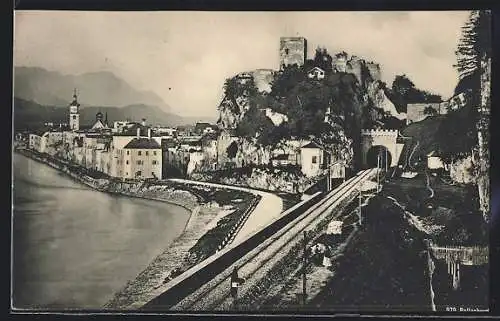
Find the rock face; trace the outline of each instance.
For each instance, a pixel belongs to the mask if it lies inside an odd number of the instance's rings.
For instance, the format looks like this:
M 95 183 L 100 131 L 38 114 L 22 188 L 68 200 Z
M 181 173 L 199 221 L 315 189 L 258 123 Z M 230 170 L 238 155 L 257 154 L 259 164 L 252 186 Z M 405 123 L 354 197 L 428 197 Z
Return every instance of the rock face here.
M 247 97 L 230 97 L 226 96 L 222 101 L 219 107 L 220 116 L 218 124 L 221 128 L 226 129 L 235 129 L 240 121 L 241 121 L 246 112 L 249 108 L 249 102 Z
M 256 70 L 251 72 L 252 75 L 254 79 L 255 84 L 259 92 L 269 93 L 271 90 L 271 85 L 274 78 L 274 71 L 270 69 L 258 69 Z
M 221 177 L 216 174 L 202 173 L 193 174 L 192 179 L 203 181 L 211 181 L 225 184 L 245 186 L 252 188 L 262 189 L 279 192 L 298 193 L 302 193 L 313 184 L 317 181 L 313 178 L 307 178 L 299 172 L 280 169 L 260 168 L 253 168 L 249 174 L 240 174 L 236 173 L 230 177 L 225 176 Z
M 368 94 L 374 104 L 374 106 L 383 110 L 383 111 L 400 120 L 406 119 L 406 114 L 398 112 L 395 106 L 386 95 L 382 85 L 381 81 L 377 80 L 368 84 Z

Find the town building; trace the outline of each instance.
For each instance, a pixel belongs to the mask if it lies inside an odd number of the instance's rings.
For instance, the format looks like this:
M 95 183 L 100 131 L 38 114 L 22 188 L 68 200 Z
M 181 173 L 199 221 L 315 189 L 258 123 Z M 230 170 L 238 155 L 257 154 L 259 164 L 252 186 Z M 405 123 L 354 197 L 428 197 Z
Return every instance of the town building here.
M 280 69 L 281 71 L 284 67 L 292 65 L 303 66 L 307 58 L 307 40 L 303 37 L 280 37 Z
M 325 71 L 322 69 L 318 67 L 313 67 L 315 68 L 310 69 L 307 74 L 308 78 L 311 79 L 321 80 L 325 78 Z
M 95 122 L 91 128 L 93 130 L 105 130 L 109 128 L 108 125 L 107 112 L 106 114 L 106 118 L 107 119 L 103 120 L 103 114 L 99 111 L 96 115 L 96 120 Z
M 162 179 L 162 152 L 161 145 L 149 135 L 148 137 L 139 137 L 134 138 L 123 147 L 123 167 L 122 178 L 149 178 Z
M 330 156 L 326 149 L 315 142 L 313 141 L 305 145 L 300 148 L 301 169 L 303 174 L 307 177 L 312 177 L 320 175 L 328 166 L 330 162 Z
M 470 100 L 470 92 L 466 91 L 453 96 L 447 100 L 440 103 L 416 103 L 407 105 L 407 125 L 416 122 L 421 121 L 425 119 L 430 115 L 428 107 L 434 109 L 434 114 L 439 115 L 443 115 L 448 113 L 448 112 L 457 110 L 463 108 Z
M 297 159 L 293 156 L 295 155 L 285 154 L 277 154 L 279 155 L 272 156 L 271 161 L 272 166 L 275 167 L 281 167 L 285 166 L 296 165 L 297 163 Z
M 429 113 L 431 108 L 435 111 L 433 113 L 437 115 L 440 114 L 447 114 L 447 102 L 442 103 L 417 103 L 407 104 L 407 125 L 412 123 L 421 121 L 432 115 Z
M 148 178 L 153 177 L 150 171 L 146 172 L 143 170 L 149 170 L 149 164 L 159 156 L 161 161 L 161 137 L 152 135 L 152 129 L 149 127 L 144 125 L 144 121 L 141 123 L 130 123 L 123 129 L 121 133 L 113 133 L 110 146 L 109 165 L 109 170 L 106 174 L 112 177 L 123 178 Z M 130 158 L 131 154 L 130 149 L 141 149 L 135 147 L 135 143 L 127 149 L 126 147 L 133 139 L 147 138 L 149 143 L 153 139 L 156 143 L 145 144 L 150 147 L 144 149 L 156 149 L 152 147 L 157 147 L 156 154 L 148 151 L 147 155 L 141 151 L 142 159 L 137 159 L 145 162 L 137 165 L 144 165 L 143 167 L 139 166 L 129 167 L 131 159 Z M 162 169 L 160 164 L 159 168 L 154 171 L 157 178 L 161 178 Z M 139 176 L 137 172 L 139 169 L 134 172 L 131 171 L 137 168 L 142 168 Z M 139 146 L 143 146 L 142 142 Z
M 218 135 L 215 133 L 209 133 L 211 134 L 204 135 L 201 140 L 201 150 L 204 156 L 205 164 L 206 169 L 215 170 L 217 169 L 217 149 Z
M 209 123 L 203 122 L 199 122 L 195 124 L 194 130 L 194 134 L 198 135 L 202 135 L 216 132 L 218 129 L 218 127 Z
M 28 148 L 32 150 L 36 151 L 40 153 L 45 153 L 47 141 L 47 138 L 48 132 L 47 132 L 43 130 L 39 130 L 29 134 Z
M 127 120 L 128 121 L 114 121 L 112 129 L 112 132 L 117 133 L 122 132 L 122 130 L 131 122 Z
M 427 154 L 427 168 L 431 170 L 446 169 L 448 169 L 448 167 L 443 161 L 436 151 L 435 152 L 434 150 Z

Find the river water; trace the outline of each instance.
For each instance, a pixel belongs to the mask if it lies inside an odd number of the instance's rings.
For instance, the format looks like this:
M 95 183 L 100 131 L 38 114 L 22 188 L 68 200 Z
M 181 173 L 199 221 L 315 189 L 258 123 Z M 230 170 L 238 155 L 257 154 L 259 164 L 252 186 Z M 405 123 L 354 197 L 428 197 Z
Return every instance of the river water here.
M 14 163 L 13 270 L 13 307 L 24 309 L 34 308 L 49 309 L 98 309 L 129 281 L 134 278 L 182 232 L 189 218 L 189 212 L 181 207 L 165 203 L 112 195 L 95 191 L 75 181 L 54 169 L 18 154 L 13 154 Z

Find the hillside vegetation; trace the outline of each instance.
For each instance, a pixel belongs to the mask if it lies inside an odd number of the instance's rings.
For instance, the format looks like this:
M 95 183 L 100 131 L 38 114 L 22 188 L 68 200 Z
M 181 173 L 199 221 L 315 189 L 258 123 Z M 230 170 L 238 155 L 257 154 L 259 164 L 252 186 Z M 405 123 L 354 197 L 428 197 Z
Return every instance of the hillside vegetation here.
M 234 133 L 243 139 L 252 140 L 255 144 L 263 146 L 274 146 L 284 139 L 295 138 L 307 139 L 312 137 L 332 150 L 336 156 L 353 166 L 360 160 L 355 147 L 359 144 L 361 128 L 378 128 L 399 129 L 404 126 L 404 122 L 398 119 L 399 115 L 387 94 L 400 100 L 421 98 L 427 101 L 442 100 L 439 96 L 417 89 L 406 76 L 397 76 L 391 89 L 373 75 L 364 60 L 352 57 L 350 62 L 354 67 L 347 72 L 339 72 L 332 68 L 333 57 L 325 50 L 317 48 L 314 59 L 306 61 L 304 66 L 291 65 L 275 73 L 270 92 L 259 92 L 252 78 L 239 75 L 226 80 L 224 87 L 224 97 L 218 109 L 220 113 L 219 126 Z M 325 72 L 324 79 L 310 79 L 307 74 L 312 67 L 321 67 Z M 283 115 L 285 120 L 278 125 L 266 116 L 266 110 Z

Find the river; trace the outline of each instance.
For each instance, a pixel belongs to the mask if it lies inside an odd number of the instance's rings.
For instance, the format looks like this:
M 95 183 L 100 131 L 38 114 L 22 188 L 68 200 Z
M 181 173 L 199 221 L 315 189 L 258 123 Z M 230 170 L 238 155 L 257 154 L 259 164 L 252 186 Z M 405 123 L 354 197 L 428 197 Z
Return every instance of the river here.
M 23 309 L 98 309 L 130 280 L 135 278 L 148 264 L 181 234 L 189 218 L 189 212 L 184 208 L 166 203 L 116 196 L 92 190 L 50 167 L 18 154 L 13 154 L 14 185 L 13 248 L 13 307 Z

